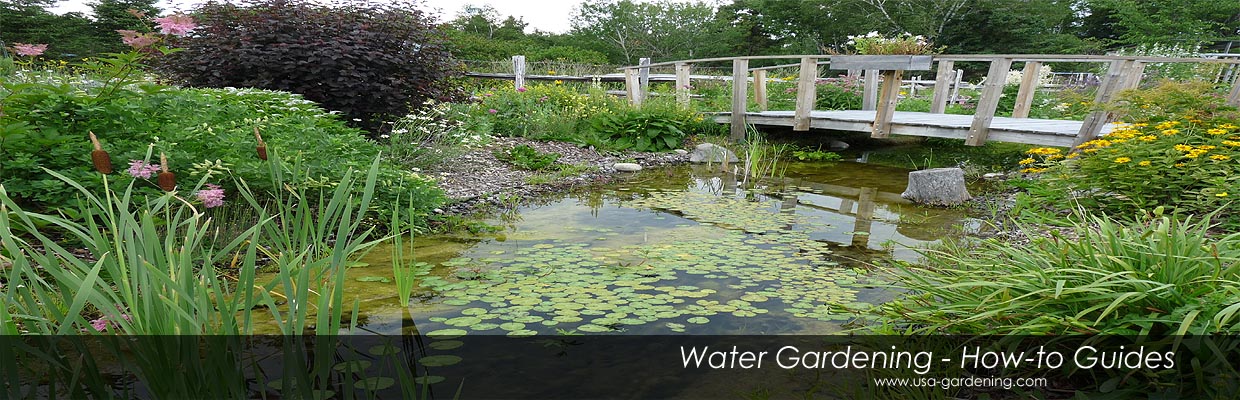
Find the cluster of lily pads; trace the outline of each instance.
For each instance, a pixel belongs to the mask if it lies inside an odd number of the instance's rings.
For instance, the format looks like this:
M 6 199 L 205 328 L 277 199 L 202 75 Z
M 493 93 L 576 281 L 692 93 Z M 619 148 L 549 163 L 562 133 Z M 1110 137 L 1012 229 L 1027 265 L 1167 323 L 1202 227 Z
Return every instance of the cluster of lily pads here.
M 677 214 L 689 220 L 671 229 L 655 231 L 642 237 L 639 244 L 627 242 L 609 228 L 580 228 L 578 237 L 597 236 L 595 240 L 529 237 L 510 250 L 479 250 L 471 257 L 457 257 L 440 264 L 439 272 L 422 278 L 420 287 L 437 293 L 443 304 L 460 307 L 453 313 L 430 318 L 431 322 L 444 325 L 428 335 L 445 336 L 476 333 L 524 336 L 556 331 L 599 332 L 628 331 L 647 324 L 672 332 L 686 332 L 691 326 L 710 323 L 713 318 L 748 318 L 770 313 L 785 313 L 795 317 L 835 322 L 849 318 L 839 305 L 856 307 L 856 285 L 865 278 L 865 272 L 843 267 L 833 261 L 827 244 L 810 239 L 808 233 L 824 227 L 794 213 L 778 213 L 772 203 L 689 191 L 653 191 L 622 202 L 623 206 Z M 510 236 L 505 246 L 514 246 L 514 237 Z

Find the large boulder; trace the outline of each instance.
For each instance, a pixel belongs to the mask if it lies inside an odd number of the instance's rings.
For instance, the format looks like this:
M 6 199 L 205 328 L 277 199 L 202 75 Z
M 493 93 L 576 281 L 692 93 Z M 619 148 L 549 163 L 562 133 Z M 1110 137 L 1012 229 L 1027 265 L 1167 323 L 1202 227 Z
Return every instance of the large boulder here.
M 917 203 L 944 206 L 959 205 L 971 199 L 966 187 L 963 170 L 959 168 L 937 168 L 910 172 L 909 176 L 908 185 L 901 197 Z
M 724 147 L 709 143 L 704 143 L 697 146 L 694 151 L 690 153 L 690 162 L 695 163 L 721 163 L 725 160 L 729 163 L 735 163 L 740 161 L 736 154 Z

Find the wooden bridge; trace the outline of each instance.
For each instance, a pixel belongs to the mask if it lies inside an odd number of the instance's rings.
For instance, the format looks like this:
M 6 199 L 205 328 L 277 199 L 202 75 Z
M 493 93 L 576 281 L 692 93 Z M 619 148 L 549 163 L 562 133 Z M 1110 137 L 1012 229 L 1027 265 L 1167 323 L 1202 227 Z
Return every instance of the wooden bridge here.
M 1138 87 L 1142 81 L 1146 65 L 1152 63 L 1219 63 L 1224 65 L 1217 79 L 1231 86 L 1227 103 L 1240 106 L 1240 57 L 1220 57 L 1213 59 L 1127 56 L 1049 55 L 967 55 L 889 56 L 791 55 L 714 58 L 652 63 L 623 67 L 627 96 L 632 103 L 639 106 L 648 95 L 649 68 L 674 66 L 676 95 L 681 104 L 688 104 L 692 86 L 691 70 L 694 64 L 732 62 L 732 111 L 714 114 L 714 121 L 730 124 L 731 137 L 736 140 L 744 139 L 747 124 L 786 126 L 802 132 L 812 128 L 869 132 L 876 138 L 885 138 L 892 134 L 965 139 L 967 145 L 979 146 L 990 140 L 1054 146 L 1071 146 L 1085 142 L 1109 131 L 1114 115 L 1104 110 L 1092 111 L 1083 121 L 1035 119 L 1028 117 L 1042 64 L 1050 62 L 1105 63 L 1107 67 L 1094 98 L 1095 105 L 1110 102 L 1121 91 Z M 831 69 L 848 71 L 850 76 L 860 76 L 864 72 L 865 92 L 863 110 L 833 111 L 813 110 L 820 65 L 830 65 Z M 990 67 L 973 115 L 944 114 L 954 83 L 959 84 L 954 62 L 988 62 Z M 896 112 L 895 108 L 899 95 L 900 78 L 904 70 L 930 70 L 932 64 L 938 64 L 930 112 Z M 795 110 L 768 110 L 766 97 L 769 69 L 799 67 Z M 1011 117 L 995 116 L 1009 70 L 1016 62 L 1023 63 L 1022 78 Z M 800 59 L 799 63 L 749 69 L 749 61 L 759 59 Z M 749 84 L 735 84 L 751 81 L 757 110 L 749 110 Z

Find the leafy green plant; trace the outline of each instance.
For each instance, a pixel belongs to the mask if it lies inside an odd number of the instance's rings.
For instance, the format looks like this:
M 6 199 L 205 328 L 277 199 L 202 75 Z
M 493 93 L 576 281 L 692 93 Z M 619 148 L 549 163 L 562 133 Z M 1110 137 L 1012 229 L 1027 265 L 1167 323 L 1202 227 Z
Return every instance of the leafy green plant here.
M 837 161 L 841 159 L 841 156 L 837 153 L 826 151 L 822 151 L 821 148 L 813 149 L 806 148 L 802 149 L 792 150 L 792 157 L 800 161 Z
M 561 156 L 557 153 L 543 153 L 527 145 L 519 145 L 506 150 L 496 150 L 492 153 L 498 159 L 506 161 L 522 169 L 534 171 L 549 169 L 557 160 Z
M 346 170 L 366 168 L 381 149 L 314 103 L 294 94 L 250 89 L 182 89 L 149 84 L 123 86 L 106 96 L 98 97 L 102 88 L 83 81 L 59 84 L 45 83 L 6 83 L 0 87 L 0 106 L 6 110 L 0 117 L 0 179 L 18 204 L 35 208 L 66 208 L 71 206 L 77 191 L 41 168 L 53 170 L 92 190 L 102 190 L 102 179 L 92 168 L 87 134 L 93 131 L 118 167 L 112 182 L 123 186 L 136 179 L 135 191 L 153 195 L 158 191 L 149 175 L 141 174 L 141 167 L 154 161 L 148 155 L 151 148 L 168 155 L 171 170 L 190 182 L 206 178 L 234 194 L 237 188 L 229 176 L 247 181 L 253 191 L 264 195 L 282 190 L 270 184 L 266 163 L 256 155 L 256 127 L 270 150 L 297 150 L 284 152 L 312 173 L 302 174 L 290 185 L 309 188 L 334 186 Z M 394 204 L 397 196 L 413 196 L 421 213 L 434 208 L 444 199 L 430 180 L 386 161 L 380 165 L 376 204 Z

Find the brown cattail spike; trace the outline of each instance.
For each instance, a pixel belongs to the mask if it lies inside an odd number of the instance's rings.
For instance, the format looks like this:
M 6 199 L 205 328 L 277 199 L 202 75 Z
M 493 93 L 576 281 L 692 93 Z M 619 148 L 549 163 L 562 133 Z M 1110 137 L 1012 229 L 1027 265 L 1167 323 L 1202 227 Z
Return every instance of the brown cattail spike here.
M 103 174 L 109 174 L 113 172 L 110 156 L 107 152 L 102 149 L 101 144 L 93 132 L 88 132 L 89 136 L 94 148 L 91 153 L 92 164 L 93 164 L 96 170 Z
M 175 175 L 169 171 L 167 158 L 162 152 L 160 155 L 161 171 L 157 176 L 157 183 L 160 188 L 166 191 L 172 191 L 176 188 Z
M 265 161 L 268 159 L 267 152 L 267 148 L 265 143 L 260 135 L 258 127 L 254 127 L 254 132 L 257 143 L 257 150 L 258 158 Z

